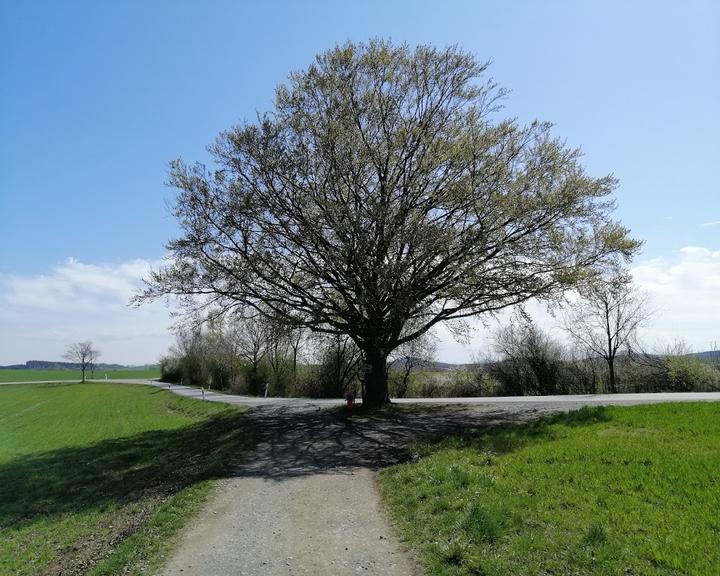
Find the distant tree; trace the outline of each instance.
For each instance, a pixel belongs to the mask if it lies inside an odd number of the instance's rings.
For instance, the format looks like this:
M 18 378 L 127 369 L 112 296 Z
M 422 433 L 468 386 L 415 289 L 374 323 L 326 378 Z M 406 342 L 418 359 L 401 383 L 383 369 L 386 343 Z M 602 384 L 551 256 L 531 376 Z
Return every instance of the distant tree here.
M 206 363 L 208 375 L 208 388 L 228 389 L 234 382 L 236 377 L 236 370 L 238 362 L 235 344 L 231 338 L 229 338 L 223 318 L 213 318 L 207 324 L 207 329 L 203 335 Z
M 228 325 L 228 337 L 233 343 L 233 347 L 238 357 L 247 364 L 247 381 L 249 393 L 260 393 L 262 385 L 261 365 L 267 354 L 270 331 L 268 319 L 256 314 L 252 316 L 233 315 Z
M 272 394 L 282 396 L 285 394 L 289 374 L 292 368 L 290 358 L 291 342 L 293 334 L 291 328 L 278 321 L 269 321 L 267 325 L 266 357 L 270 375 L 270 381 L 266 382 L 265 397 L 270 390 L 270 385 L 272 385 Z
M 298 360 L 303 348 L 306 338 L 306 330 L 301 326 L 290 331 L 288 338 L 288 342 L 291 350 L 292 362 L 292 382 L 293 386 L 297 386 L 298 380 Z
M 289 83 L 278 88 L 273 112 L 222 133 L 210 151 L 218 166 L 214 171 L 177 160 L 171 164 L 170 183 L 179 190 L 174 212 L 183 234 L 168 244 L 171 264 L 152 273 L 136 303 L 174 294 L 191 310 L 212 305 L 222 311 L 247 306 L 266 316 L 281 316 L 286 324 L 351 338 L 364 355 L 363 404 L 374 407 L 389 401 L 386 364 L 389 353 L 443 322 L 496 311 L 531 299 L 550 297 L 574 285 L 582 273 L 620 255 L 630 257 L 640 245 L 611 217 L 614 177 L 588 177 L 579 161 L 581 153 L 552 136 L 550 124 L 535 122 L 526 127 L 497 117 L 505 92 L 486 77 L 488 65 L 457 48 L 410 47 L 376 39 L 366 44 L 347 43 L 318 56 L 314 64 L 290 76 Z
M 356 391 L 362 362 L 361 352 L 351 338 L 341 335 L 334 335 L 318 334 L 313 338 L 316 358 L 320 362 L 316 367 L 314 377 L 314 388 L 307 390 L 312 395 L 318 397 L 342 397 L 349 391 Z
M 88 341 L 80 342 L 69 345 L 63 357 L 68 360 L 79 365 L 82 372 L 82 382 L 85 383 L 85 375 L 88 368 L 93 369 L 96 362 L 100 355 L 100 351 L 94 348 L 92 342 Z
M 624 349 L 631 352 L 637 341 L 637 329 L 648 320 L 652 313 L 648 306 L 647 298 L 635 290 L 630 276 L 627 272 L 617 271 L 608 275 L 594 276 L 582 283 L 579 289 L 580 299 L 570 305 L 564 320 L 564 328 L 576 342 L 590 353 L 604 359 L 608 368 L 608 381 L 610 392 L 617 393 L 616 358 L 619 352 Z
M 198 325 L 179 325 L 175 331 L 176 341 L 170 352 L 172 356 L 178 359 L 181 373 L 181 382 L 187 385 L 202 386 L 207 386 L 210 379 L 209 340 Z
M 546 395 L 564 392 L 562 385 L 562 373 L 565 354 L 564 347 L 530 321 L 525 321 L 518 323 L 513 323 L 499 329 L 495 334 L 493 347 L 500 360 L 491 364 L 490 373 L 500 384 L 504 393 L 514 395 Z

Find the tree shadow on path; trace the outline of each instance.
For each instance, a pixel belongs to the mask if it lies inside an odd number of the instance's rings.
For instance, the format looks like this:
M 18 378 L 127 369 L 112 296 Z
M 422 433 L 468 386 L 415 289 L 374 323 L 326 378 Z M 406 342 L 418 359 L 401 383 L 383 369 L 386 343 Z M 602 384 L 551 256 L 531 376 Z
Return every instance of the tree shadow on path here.
M 363 468 L 376 470 L 408 459 L 410 445 L 418 440 L 453 434 L 473 435 L 494 426 L 531 420 L 548 413 L 552 409 L 522 406 L 500 408 L 487 406 L 399 407 L 350 415 L 342 409 L 322 409 L 306 406 L 259 407 L 244 413 L 223 413 L 196 424 L 178 429 L 147 432 L 135 436 L 104 441 L 91 445 L 25 455 L 0 465 L 0 530 L 25 524 L 41 517 L 50 518 L 86 510 L 125 505 L 150 497 L 164 497 L 205 479 L 235 477 L 259 477 L 277 481 L 300 476 Z
M 422 407 L 393 407 L 372 412 L 350 415 L 342 409 L 327 410 L 292 407 L 263 407 L 252 410 L 249 415 L 258 434 L 258 444 L 251 457 L 240 466 L 236 473 L 237 477 L 259 477 L 276 480 L 353 468 L 380 469 L 407 460 L 410 455 L 409 448 L 413 442 L 440 436 L 461 434 L 474 435 L 495 426 L 526 422 L 552 412 L 552 408 L 516 406 L 502 408 L 477 406 L 426 406 Z M 539 427 L 537 432 L 541 433 L 548 427 Z

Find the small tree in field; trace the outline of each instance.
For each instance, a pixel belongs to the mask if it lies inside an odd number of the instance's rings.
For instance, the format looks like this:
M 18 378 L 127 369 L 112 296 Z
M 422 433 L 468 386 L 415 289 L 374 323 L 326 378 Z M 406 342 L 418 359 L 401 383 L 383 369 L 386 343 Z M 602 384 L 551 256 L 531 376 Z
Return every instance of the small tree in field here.
M 651 315 L 645 296 L 635 291 L 630 275 L 621 271 L 607 276 L 599 276 L 589 279 L 580 286 L 580 300 L 571 304 L 569 313 L 565 316 L 565 328 L 578 345 L 586 349 L 589 353 L 605 360 L 608 367 L 608 382 L 610 392 L 617 393 L 616 359 L 618 352 L 624 349 L 631 351 L 636 342 L 637 330 Z
M 210 150 L 217 164 L 215 171 L 178 161 L 171 163 L 171 184 L 180 190 L 174 210 L 183 234 L 169 243 L 170 265 L 152 273 L 137 303 L 175 294 L 190 310 L 210 305 L 226 311 L 245 306 L 290 325 L 350 338 L 362 352 L 364 372 L 363 404 L 370 407 L 389 402 L 386 359 L 398 347 L 421 336 L 438 323 L 494 312 L 536 298 L 548 298 L 574 285 L 587 271 L 621 255 L 629 258 L 639 246 L 611 216 L 614 177 L 588 177 L 579 162 L 581 153 L 552 136 L 549 123 L 534 122 L 527 126 L 498 118 L 499 103 L 506 93 L 486 77 L 488 65 L 457 48 L 411 47 L 378 40 L 365 44 L 345 44 L 320 55 L 308 69 L 291 75 L 288 84 L 278 88 L 273 112 L 222 133 Z
M 86 370 L 93 367 L 100 355 L 100 351 L 94 348 L 92 342 L 87 341 L 85 342 L 73 343 L 68 348 L 63 357 L 68 360 L 79 365 L 82 372 L 82 381 L 84 384 Z

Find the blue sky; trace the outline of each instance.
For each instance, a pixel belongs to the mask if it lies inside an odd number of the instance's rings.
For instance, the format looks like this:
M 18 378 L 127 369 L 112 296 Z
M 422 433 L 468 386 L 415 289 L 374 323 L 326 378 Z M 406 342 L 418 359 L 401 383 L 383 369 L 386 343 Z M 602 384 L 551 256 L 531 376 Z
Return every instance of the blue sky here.
M 308 66 L 315 54 L 341 42 L 380 36 L 413 43 L 456 44 L 493 63 L 490 73 L 511 92 L 505 113 L 527 122 L 536 118 L 555 122 L 555 132 L 586 152 L 585 164 L 595 176 L 613 172 L 620 180 L 617 215 L 646 243 L 636 265 L 646 273 L 646 290 L 660 292 L 661 309 L 679 297 L 699 298 L 683 292 L 667 294 L 668 277 L 689 288 L 720 270 L 720 185 L 717 176 L 720 154 L 720 2 L 700 2 L 320 2 L 80 1 L 54 2 L 0 0 L 0 364 L 36 357 L 58 357 L 68 340 L 88 333 L 104 346 L 106 361 L 151 362 L 169 343 L 163 311 L 125 311 L 124 294 L 105 295 L 104 286 L 132 284 L 132 275 L 163 256 L 165 243 L 176 231 L 166 205 L 174 193 L 164 185 L 169 159 L 206 160 L 205 146 L 222 130 L 271 106 L 274 90 L 290 71 Z M 657 329 L 651 336 L 666 340 L 674 331 L 702 349 L 712 330 L 692 320 Z M 449 343 L 440 353 L 457 361 L 469 351 Z M 712 296 L 715 279 L 705 289 Z M 64 305 L 77 303 L 72 313 Z

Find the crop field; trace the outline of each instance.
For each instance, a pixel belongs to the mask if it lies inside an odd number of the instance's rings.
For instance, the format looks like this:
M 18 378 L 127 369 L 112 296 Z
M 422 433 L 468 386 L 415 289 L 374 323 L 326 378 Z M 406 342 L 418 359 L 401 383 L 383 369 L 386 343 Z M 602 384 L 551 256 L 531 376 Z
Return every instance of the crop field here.
M 416 445 L 413 461 L 381 472 L 381 489 L 401 532 L 433 576 L 506 575 L 683 575 L 706 576 L 720 572 L 720 402 L 586 409 L 526 425 L 508 426 Z
M 0 383 L 5 382 L 31 382 L 54 381 L 81 381 L 81 371 L 61 369 L 57 370 L 37 370 L 33 369 L 13 370 L 0 370 Z M 86 371 L 86 378 L 104 379 L 107 374 L 107 379 L 143 379 L 160 378 L 160 368 L 140 369 L 104 370 L 96 370 L 93 377 L 90 371 Z
M 106 575 L 151 573 L 158 566 L 174 534 L 205 499 L 215 479 L 224 475 L 253 441 L 242 410 L 224 405 L 194 401 L 149 386 L 90 383 L 82 384 L 37 384 L 0 387 L 0 575 Z

